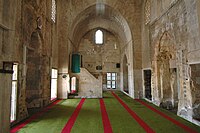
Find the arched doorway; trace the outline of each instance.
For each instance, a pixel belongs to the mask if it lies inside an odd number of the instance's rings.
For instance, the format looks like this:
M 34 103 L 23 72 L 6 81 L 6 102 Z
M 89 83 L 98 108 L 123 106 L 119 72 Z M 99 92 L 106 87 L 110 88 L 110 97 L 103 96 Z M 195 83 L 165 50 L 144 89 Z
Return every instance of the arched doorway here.
M 127 58 L 128 57 L 124 56 L 123 63 L 123 91 L 129 94 L 129 90 L 128 81 L 128 67 Z
M 75 77 L 71 77 L 71 84 L 70 82 L 71 85 L 70 90 L 70 94 L 76 94 L 78 91 L 78 79 Z

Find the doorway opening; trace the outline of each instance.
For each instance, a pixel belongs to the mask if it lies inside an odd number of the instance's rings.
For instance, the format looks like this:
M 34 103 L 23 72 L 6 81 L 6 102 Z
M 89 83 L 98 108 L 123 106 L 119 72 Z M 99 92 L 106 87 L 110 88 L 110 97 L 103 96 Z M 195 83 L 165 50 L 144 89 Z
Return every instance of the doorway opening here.
M 11 109 L 10 118 L 10 122 L 12 122 L 16 120 L 16 115 L 17 101 L 17 93 L 18 79 L 18 64 L 14 64 L 13 67 L 12 83 L 11 98 Z
M 107 73 L 107 89 L 116 89 L 117 87 L 116 88 L 117 77 L 117 73 Z
M 51 100 L 55 100 L 57 97 L 57 84 L 58 70 L 56 69 L 52 69 L 51 78 Z
M 77 95 L 78 97 L 79 80 L 77 77 L 73 76 L 74 77 L 70 77 L 70 90 L 68 96 L 68 98 L 76 98 Z
M 123 91 L 129 94 L 128 80 L 128 65 L 127 58 L 128 57 L 124 56 L 123 63 Z
M 144 82 L 145 94 L 145 98 L 150 99 L 148 100 L 152 100 L 151 89 L 151 70 L 144 70 Z
M 76 87 L 77 83 L 77 78 L 76 77 L 72 77 L 71 80 L 71 92 L 69 93 L 74 94 L 78 91 L 76 91 L 77 89 L 76 90 L 77 85 Z

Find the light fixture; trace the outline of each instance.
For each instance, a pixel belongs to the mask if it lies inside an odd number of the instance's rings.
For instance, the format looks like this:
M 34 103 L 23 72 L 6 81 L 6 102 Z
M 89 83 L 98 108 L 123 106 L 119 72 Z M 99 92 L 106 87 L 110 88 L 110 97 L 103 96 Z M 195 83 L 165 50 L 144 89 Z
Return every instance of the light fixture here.
M 13 74 L 14 70 L 13 72 L 13 62 L 3 62 L 3 69 L 0 69 L 0 73 L 6 73 Z

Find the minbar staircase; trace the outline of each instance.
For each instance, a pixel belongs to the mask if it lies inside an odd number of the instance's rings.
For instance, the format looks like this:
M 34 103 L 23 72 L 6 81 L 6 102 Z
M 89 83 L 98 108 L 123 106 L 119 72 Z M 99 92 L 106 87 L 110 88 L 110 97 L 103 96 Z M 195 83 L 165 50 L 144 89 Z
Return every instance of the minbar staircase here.
M 76 76 L 74 77 L 78 78 L 79 83 L 78 88 L 78 93 L 76 95 L 72 95 L 74 99 L 75 98 L 102 98 L 102 77 L 101 75 L 97 78 L 94 77 L 87 69 L 83 68 L 81 68 L 80 73 L 72 73 L 71 72 L 70 77 Z M 71 97 L 70 95 L 69 98 Z

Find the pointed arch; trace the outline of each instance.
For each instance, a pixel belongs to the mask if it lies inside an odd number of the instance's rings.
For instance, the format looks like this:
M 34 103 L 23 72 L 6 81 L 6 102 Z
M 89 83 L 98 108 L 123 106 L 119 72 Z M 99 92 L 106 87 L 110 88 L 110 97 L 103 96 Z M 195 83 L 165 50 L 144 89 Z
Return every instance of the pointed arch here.
M 178 102 L 178 90 L 177 81 L 176 58 L 175 45 L 172 34 L 171 35 L 169 31 L 164 31 L 159 38 L 159 41 L 156 47 L 155 48 L 155 59 L 154 74 L 157 78 L 156 84 L 157 88 L 158 98 L 160 102 L 160 106 L 164 108 L 171 109 L 176 107 L 178 106 L 174 104 Z

